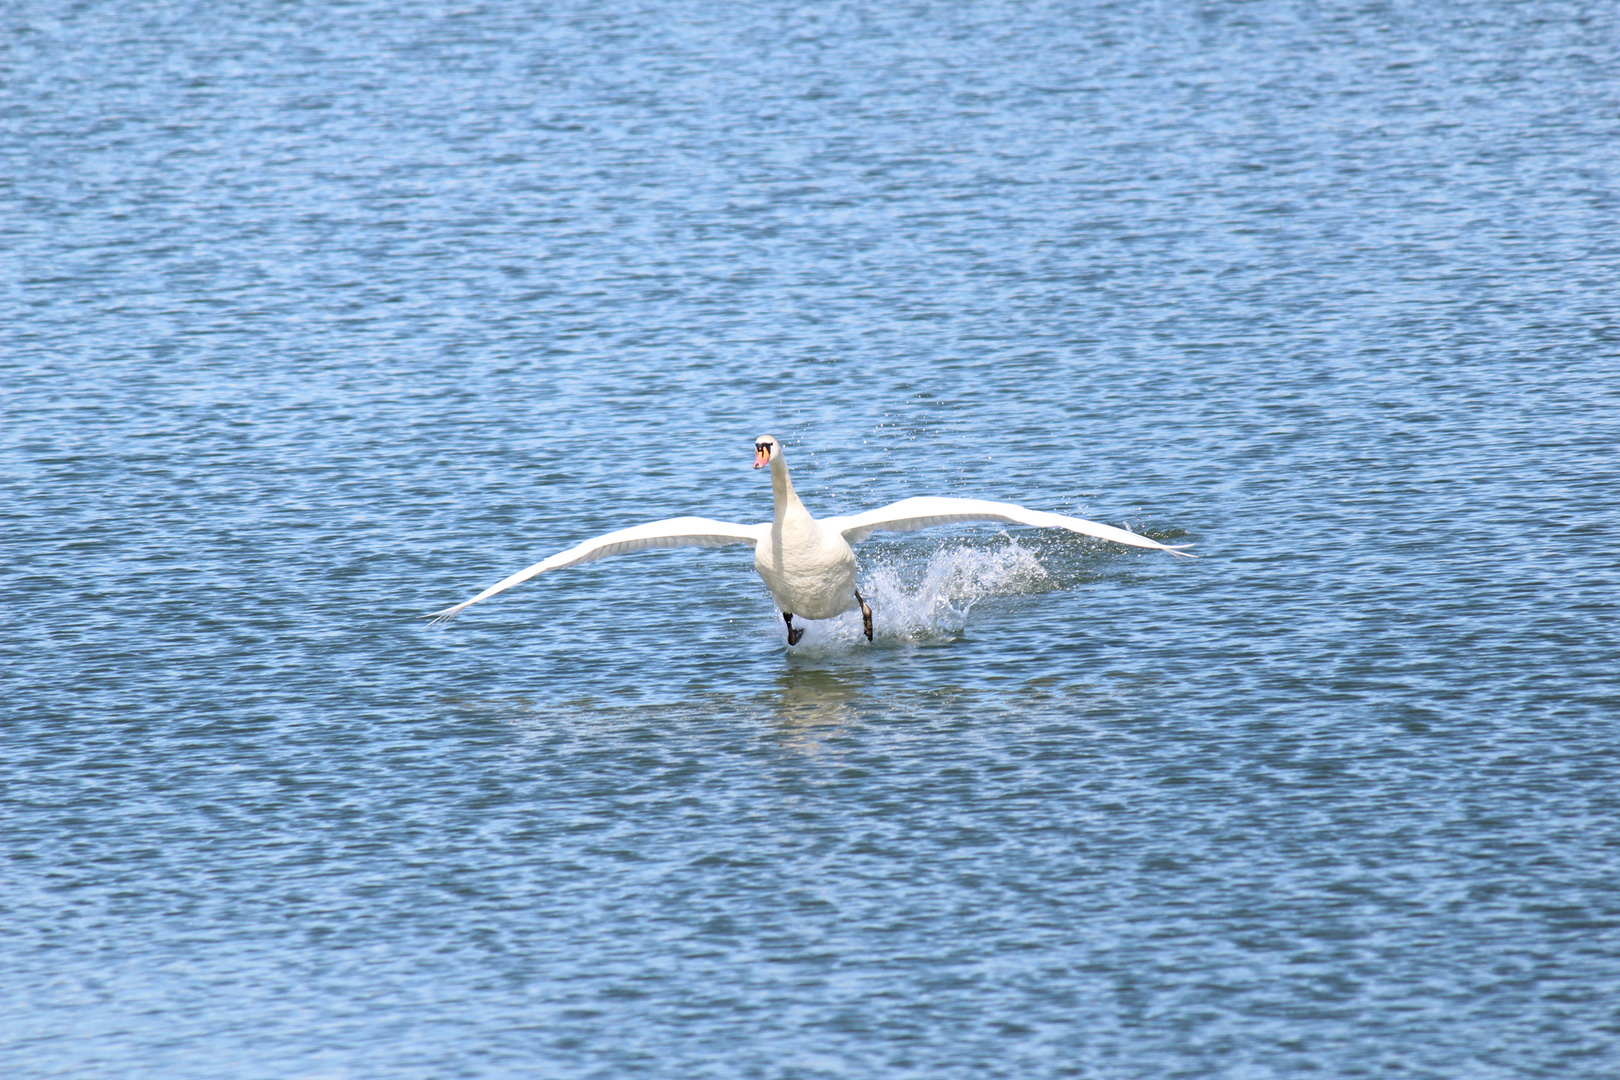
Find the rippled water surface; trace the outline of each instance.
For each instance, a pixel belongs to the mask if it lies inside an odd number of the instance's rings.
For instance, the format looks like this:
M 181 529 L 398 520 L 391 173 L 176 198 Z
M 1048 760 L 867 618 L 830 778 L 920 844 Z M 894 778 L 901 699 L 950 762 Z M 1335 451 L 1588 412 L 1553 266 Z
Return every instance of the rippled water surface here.
M 0 646 L 0 1066 L 16 1077 L 1612 1077 L 1620 1071 L 1620 22 L 1612 4 L 963 4 L 21 3 L 0 4 L 0 517 L 7 624 Z M 868 646 L 854 617 L 816 625 L 794 650 L 744 549 L 647 552 L 543 576 L 433 628 L 421 618 L 552 552 L 623 524 L 689 513 L 752 523 L 770 515 L 751 441 L 776 433 L 813 512 L 842 514 L 919 493 L 1006 499 L 1196 545 L 1198 561 L 995 524 L 876 536 L 860 550 L 878 638 Z

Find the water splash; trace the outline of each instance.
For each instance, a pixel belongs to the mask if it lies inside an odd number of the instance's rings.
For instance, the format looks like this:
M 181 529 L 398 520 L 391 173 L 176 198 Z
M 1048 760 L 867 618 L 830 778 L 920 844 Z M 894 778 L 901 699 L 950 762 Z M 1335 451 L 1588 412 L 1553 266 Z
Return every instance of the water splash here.
M 1009 539 L 991 548 L 943 545 L 924 558 L 909 557 L 900 552 L 868 554 L 863 560 L 860 589 L 874 611 L 875 643 L 919 642 L 951 637 L 961 632 L 974 605 L 986 598 L 1029 595 L 1051 591 L 1059 586 L 1040 564 L 1034 552 Z M 837 652 L 864 642 L 860 613 L 854 610 L 832 620 L 803 623 L 807 633 L 794 650 L 795 654 Z M 772 633 L 781 636 L 779 618 Z

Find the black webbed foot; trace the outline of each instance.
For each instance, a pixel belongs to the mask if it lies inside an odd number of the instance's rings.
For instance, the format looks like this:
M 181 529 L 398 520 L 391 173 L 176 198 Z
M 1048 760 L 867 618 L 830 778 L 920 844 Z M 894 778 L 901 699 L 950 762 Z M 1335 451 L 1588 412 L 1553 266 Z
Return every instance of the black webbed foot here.
M 871 608 L 861 596 L 857 590 L 854 595 L 860 606 L 863 620 L 863 626 L 866 638 L 870 643 L 873 639 L 873 617 Z
M 792 614 L 784 612 L 783 617 L 787 625 L 788 643 L 791 646 L 796 645 L 801 638 L 804 632 L 803 628 L 794 628 L 792 624 Z

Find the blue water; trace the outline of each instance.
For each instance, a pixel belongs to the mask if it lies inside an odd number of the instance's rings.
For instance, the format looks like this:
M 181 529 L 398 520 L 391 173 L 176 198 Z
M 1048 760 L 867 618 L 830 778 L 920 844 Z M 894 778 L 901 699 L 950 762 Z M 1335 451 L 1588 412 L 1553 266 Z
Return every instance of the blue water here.
M 835 4 L 19 3 L 0 4 L 0 523 L 7 622 L 0 644 L 0 1072 L 15 1078 L 870 1077 L 1614 1077 L 1620 1054 L 1620 8 L 1584 3 Z M 748 466 L 759 433 L 779 435 L 810 509 L 843 514 L 919 493 L 1007 499 L 1193 544 L 1199 561 L 989 524 L 875 538 L 860 550 L 878 640 L 845 615 L 792 649 L 745 549 L 648 552 L 543 576 L 433 628 L 421 617 L 597 532 L 669 515 L 764 521 L 770 485 Z

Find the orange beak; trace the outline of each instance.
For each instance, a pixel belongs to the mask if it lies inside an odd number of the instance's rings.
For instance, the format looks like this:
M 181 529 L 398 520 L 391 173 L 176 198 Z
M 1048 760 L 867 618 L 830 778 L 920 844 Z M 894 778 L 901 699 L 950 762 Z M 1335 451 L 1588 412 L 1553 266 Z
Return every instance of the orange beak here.
M 762 446 L 757 446 L 756 451 L 753 469 L 757 469 L 768 466 L 770 459 L 768 449 Z

